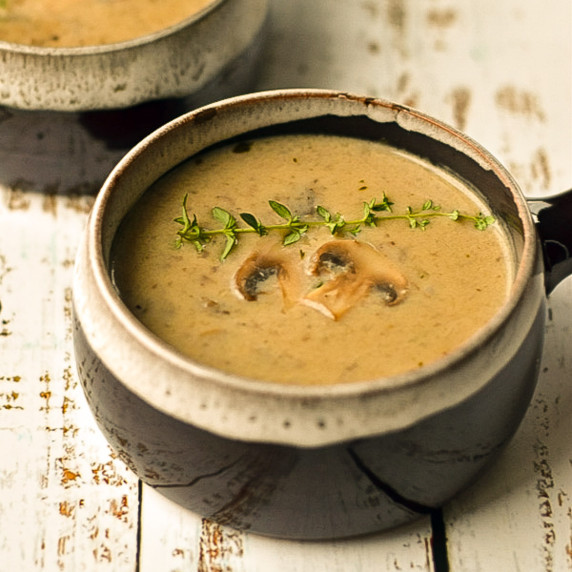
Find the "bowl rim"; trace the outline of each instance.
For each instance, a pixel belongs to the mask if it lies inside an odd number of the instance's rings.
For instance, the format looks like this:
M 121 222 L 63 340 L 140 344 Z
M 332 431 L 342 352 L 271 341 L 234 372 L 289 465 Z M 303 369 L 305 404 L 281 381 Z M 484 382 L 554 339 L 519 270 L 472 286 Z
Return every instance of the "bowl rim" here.
M 70 58 L 84 56 L 111 54 L 119 51 L 132 49 L 146 45 L 171 35 L 203 19 L 229 0 L 209 0 L 207 4 L 197 11 L 171 25 L 152 32 L 121 41 L 102 44 L 94 44 L 79 46 L 40 46 L 7 41 L 0 39 L 0 52 L 19 54 L 30 57 Z
M 464 133 L 418 110 L 380 98 L 375 98 L 329 89 L 288 88 L 241 95 L 207 105 L 185 114 L 156 130 L 128 152 L 113 170 L 96 198 L 87 226 L 87 261 L 105 306 L 122 329 L 141 347 L 160 360 L 167 360 L 172 368 L 190 378 L 195 378 L 215 391 L 223 388 L 242 398 L 261 398 L 270 408 L 277 407 L 286 400 L 291 403 L 291 411 L 305 410 L 309 417 L 301 431 L 264 436 L 266 441 L 290 443 L 296 432 L 296 444 L 310 446 L 337 441 L 341 438 L 356 438 L 372 432 L 371 424 L 365 423 L 363 427 L 341 428 L 333 433 L 323 431 L 323 425 L 316 421 L 325 409 L 333 420 L 332 408 L 339 412 L 343 404 L 358 403 L 373 415 L 379 412 L 379 401 L 393 394 L 398 402 L 407 397 L 408 393 L 445 377 L 452 371 L 462 369 L 466 361 L 477 354 L 509 320 L 530 288 L 532 279 L 537 271 L 537 240 L 533 221 L 524 196 L 512 176 L 496 158 Z M 396 121 L 403 120 L 419 123 L 450 137 L 494 170 L 496 175 L 512 194 L 523 226 L 523 247 L 521 260 L 516 270 L 511 295 L 486 325 L 450 354 L 418 369 L 393 376 L 365 381 L 327 385 L 290 385 L 244 378 L 204 366 L 183 355 L 146 329 L 124 305 L 113 285 L 103 252 L 106 210 L 117 182 L 121 180 L 126 170 L 132 169 L 149 149 L 175 132 L 225 111 L 250 108 L 270 102 L 294 105 L 319 100 L 329 103 L 346 102 L 348 106 L 379 107 L 395 115 Z M 177 418 L 220 434 L 247 439 L 260 439 L 259 432 L 248 429 L 242 432 L 230 420 L 248 414 L 235 411 L 216 422 L 212 415 L 184 412 L 174 402 L 171 385 L 165 399 L 158 394 L 151 396 L 134 382 L 122 379 L 119 372 L 116 377 L 132 391 L 157 408 Z M 421 415 L 412 414 L 393 424 L 379 425 L 378 432 L 393 431 L 436 412 L 426 412 Z M 483 373 L 481 377 L 455 397 L 457 403 L 485 386 L 491 375 Z

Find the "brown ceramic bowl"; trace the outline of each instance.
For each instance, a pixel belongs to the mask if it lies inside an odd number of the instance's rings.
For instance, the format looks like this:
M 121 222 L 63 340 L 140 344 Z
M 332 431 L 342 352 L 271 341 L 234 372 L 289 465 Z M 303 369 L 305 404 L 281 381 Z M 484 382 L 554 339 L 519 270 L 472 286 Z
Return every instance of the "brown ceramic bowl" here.
M 332 91 L 288 90 L 241 96 L 214 104 L 178 118 L 144 140 L 123 159 L 108 178 L 96 200 L 77 259 L 74 284 L 75 350 L 79 375 L 96 421 L 119 455 L 143 481 L 192 511 L 234 527 L 271 535 L 295 538 L 327 538 L 353 535 L 390 528 L 435 510 L 474 480 L 508 442 L 524 416 L 536 382 L 542 348 L 547 288 L 553 272 L 546 270 L 537 228 L 526 201 L 512 177 L 494 157 L 465 135 L 429 116 L 391 102 Z M 252 136 L 261 132 L 307 131 L 336 133 L 381 139 L 457 174 L 480 190 L 496 217 L 505 222 L 513 244 L 516 273 L 509 298 L 487 325 L 456 351 L 434 363 L 395 377 L 331 386 L 289 386 L 245 379 L 215 370 L 183 356 L 148 331 L 127 309 L 113 286 L 109 265 L 110 247 L 119 224 L 144 191 L 163 174 L 205 148 L 237 136 Z M 570 259 L 560 269 L 559 279 L 571 272 Z M 558 214 L 559 210 L 546 205 L 542 213 Z

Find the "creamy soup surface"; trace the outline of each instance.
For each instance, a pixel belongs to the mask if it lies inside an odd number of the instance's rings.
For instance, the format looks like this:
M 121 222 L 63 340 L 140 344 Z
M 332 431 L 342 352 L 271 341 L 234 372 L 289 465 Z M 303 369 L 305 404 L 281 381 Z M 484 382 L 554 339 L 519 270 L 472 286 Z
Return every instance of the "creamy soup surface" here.
M 20 0 L 0 0 L 0 40 L 21 44 L 50 47 L 74 47 L 114 43 L 128 40 L 155 32 L 175 24 L 200 10 L 212 2 L 211 0 Z
M 474 215 L 488 210 L 466 186 L 432 166 L 385 145 L 340 136 L 284 135 L 217 149 L 190 159 L 150 187 L 119 229 L 112 251 L 112 275 L 121 296 L 137 318 L 159 337 L 202 364 L 251 378 L 290 384 L 330 384 L 360 381 L 406 372 L 432 362 L 451 352 L 487 323 L 507 298 L 513 275 L 509 244 L 498 222 L 483 231 L 475 228 L 472 221 L 454 221 L 446 217 L 432 218 L 425 229 L 411 228 L 407 220 L 385 220 L 356 234 L 333 236 L 326 227 L 311 228 L 298 243 L 282 246 L 283 231 L 240 235 L 238 244 L 222 263 L 219 257 L 226 241 L 216 236 L 199 254 L 191 243 L 175 248 L 183 195 L 188 194 L 187 209 L 205 228 L 221 228 L 210 212 L 216 205 L 232 213 L 244 228 L 238 213 L 253 213 L 266 225 L 284 222 L 267 204 L 275 199 L 306 220 L 320 220 L 315 211 L 319 205 L 352 221 L 363 217 L 363 203 L 387 195 L 394 215 L 418 209 L 430 198 L 445 212 L 455 210 Z

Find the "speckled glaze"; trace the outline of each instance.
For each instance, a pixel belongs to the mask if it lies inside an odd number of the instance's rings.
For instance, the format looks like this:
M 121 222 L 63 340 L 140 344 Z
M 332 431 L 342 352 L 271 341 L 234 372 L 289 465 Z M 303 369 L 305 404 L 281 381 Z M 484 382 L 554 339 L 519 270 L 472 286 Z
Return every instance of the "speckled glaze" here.
M 191 510 L 234 527 L 270 535 L 294 538 L 329 538 L 355 535 L 391 528 L 437 508 L 470 483 L 506 444 L 522 420 L 535 386 L 542 345 L 546 295 L 542 256 L 535 225 L 525 200 L 509 173 L 479 145 L 450 127 L 411 109 L 387 101 L 322 90 L 284 90 L 237 97 L 201 108 L 171 122 L 142 141 L 114 169 L 97 197 L 77 259 L 74 287 L 75 349 L 79 375 L 98 424 L 120 456 L 141 479 Z M 111 242 L 119 223 L 144 190 L 162 174 L 209 145 L 250 132 L 268 132 L 333 132 L 378 138 L 422 156 L 472 182 L 486 196 L 497 216 L 508 222 L 518 267 L 510 299 L 488 325 L 455 353 L 434 364 L 405 375 L 361 383 L 323 387 L 294 387 L 242 379 L 204 367 L 178 354 L 143 328 L 124 306 L 111 285 L 107 265 Z
M 44 48 L 0 42 L 0 106 L 29 110 L 81 111 L 129 107 L 151 100 L 184 97 L 204 89 L 225 75 L 241 73 L 233 68 L 245 66 L 243 54 L 252 50 L 252 44 L 260 40 L 267 13 L 267 0 L 214 0 L 211 4 L 195 15 L 165 30 L 133 40 L 110 45 L 70 48 Z

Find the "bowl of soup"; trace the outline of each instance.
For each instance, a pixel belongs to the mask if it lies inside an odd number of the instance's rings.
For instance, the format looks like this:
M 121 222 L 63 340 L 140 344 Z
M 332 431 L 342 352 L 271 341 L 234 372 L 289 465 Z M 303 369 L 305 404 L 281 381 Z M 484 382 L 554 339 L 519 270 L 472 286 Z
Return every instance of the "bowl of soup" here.
M 496 159 L 466 135 L 414 109 L 388 101 L 325 90 L 280 90 L 240 96 L 209 105 L 173 120 L 137 144 L 115 167 L 98 195 L 77 256 L 74 281 L 74 346 L 79 377 L 98 425 L 121 459 L 146 483 L 191 511 L 238 529 L 285 538 L 335 538 L 389 529 L 437 509 L 472 482 L 509 441 L 524 415 L 536 383 L 543 338 L 548 272 L 535 219 L 514 179 Z
M 243 86 L 252 75 L 261 47 L 267 11 L 267 0 L 93 0 L 58 0 L 47 4 L 41 0 L 4 0 L 0 6 L 0 106 L 25 110 L 85 111 L 131 107 L 149 101 L 205 95 L 212 96 L 231 95 L 229 86 Z

